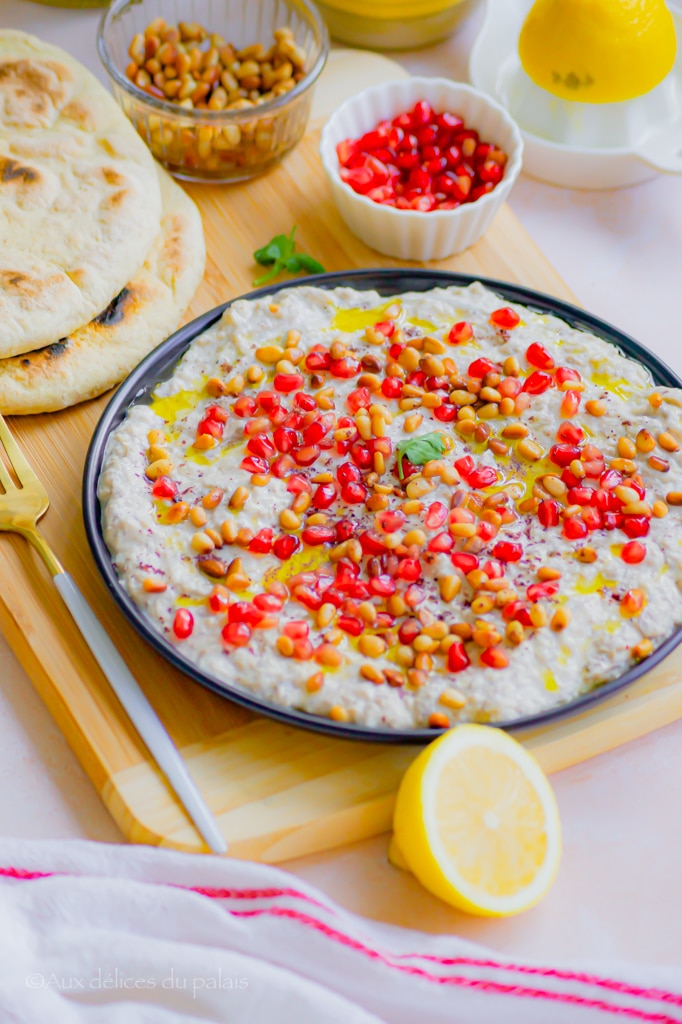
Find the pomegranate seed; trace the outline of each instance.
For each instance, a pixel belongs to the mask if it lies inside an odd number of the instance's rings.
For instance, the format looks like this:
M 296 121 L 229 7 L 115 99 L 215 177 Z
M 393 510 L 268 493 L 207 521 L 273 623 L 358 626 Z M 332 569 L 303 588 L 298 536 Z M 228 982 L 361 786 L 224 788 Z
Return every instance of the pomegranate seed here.
M 472 488 L 479 489 L 484 489 L 494 485 L 499 479 L 499 474 L 493 467 L 487 466 L 482 466 L 472 471 L 467 478 L 467 482 Z
M 581 401 L 581 396 L 580 392 L 569 390 L 564 395 L 560 408 L 561 417 L 570 418 L 578 413 Z
M 281 405 L 281 400 L 278 394 L 273 391 L 261 391 L 256 395 L 258 403 L 266 412 L 270 412 Z
M 182 640 L 186 639 L 192 634 L 194 626 L 194 619 L 192 614 L 187 608 L 181 608 L 176 611 L 173 622 L 173 631 L 177 639 Z
M 357 467 L 361 469 L 370 469 L 373 464 L 373 457 L 372 453 L 366 445 L 362 444 L 357 444 L 350 451 L 351 456 Z
M 599 486 L 604 490 L 611 490 L 623 483 L 623 477 L 618 471 L 609 469 L 602 473 L 599 478 Z
M 507 397 L 516 398 L 522 390 L 522 382 L 516 378 L 512 377 L 506 377 L 501 381 L 497 387 L 497 389 L 503 397 Z
M 309 639 L 305 638 L 294 641 L 293 658 L 300 661 L 304 661 L 309 660 L 313 657 L 314 651 L 313 645 Z
M 485 521 L 481 521 L 476 528 L 476 536 L 486 542 L 490 541 L 496 537 L 498 532 L 498 528 L 495 524 Z
M 322 596 L 310 587 L 306 586 L 298 586 L 292 593 L 294 599 L 312 611 L 317 611 L 322 606 L 323 600 Z
M 204 417 L 199 423 L 197 427 L 197 435 L 207 434 L 218 440 L 222 440 L 224 428 L 223 429 L 223 424 L 209 417 Z
M 604 471 L 604 464 L 603 460 L 589 460 L 581 462 L 586 477 L 592 479 L 599 479 Z
M 467 371 L 469 376 L 479 379 L 483 379 L 488 373 L 499 372 L 500 366 L 483 357 L 479 357 L 470 364 Z
M 581 519 L 589 531 L 593 531 L 601 528 L 603 524 L 603 519 L 602 512 L 598 509 L 594 507 L 584 507 L 580 514 Z
M 371 594 L 384 598 L 391 596 L 396 592 L 397 586 L 393 578 L 384 574 L 370 578 L 368 586 Z
M 269 471 L 277 478 L 281 479 L 287 476 L 295 467 L 295 461 L 288 455 L 281 455 L 270 464 Z
M 370 555 L 383 555 L 386 551 L 386 546 L 380 534 L 372 530 L 361 533 L 358 538 L 364 553 Z
M 309 635 L 309 624 L 302 620 L 293 620 L 288 622 L 284 625 L 282 630 L 283 634 L 294 640 L 306 639 Z
M 549 459 L 556 465 L 562 468 L 566 468 L 575 460 L 580 460 L 581 452 L 578 447 L 568 444 L 557 444 L 552 447 L 549 452 Z
M 321 417 L 308 425 L 303 433 L 303 446 L 317 445 L 327 435 L 334 425 L 334 417 L 332 413 L 325 416 Z
M 257 608 L 263 611 L 271 613 L 275 613 L 281 611 L 284 603 L 283 599 L 271 593 L 265 593 L 254 596 L 253 603 Z
M 375 519 L 378 529 L 384 533 L 394 533 L 402 527 L 406 520 L 405 514 L 399 510 L 385 510 L 377 513 Z
M 229 622 L 222 631 L 222 636 L 226 644 L 236 647 L 246 646 L 250 642 L 252 635 L 252 628 L 245 622 Z
M 528 363 L 537 368 L 543 370 L 552 370 L 555 366 L 555 361 L 544 346 L 538 343 L 532 343 L 526 351 L 525 356 Z
M 268 412 L 268 417 L 273 427 L 283 424 L 288 421 L 290 416 L 294 416 L 296 414 L 287 414 L 286 410 L 282 407 L 277 407 Z
M 556 372 L 556 381 L 558 386 L 562 389 L 564 384 L 571 382 L 579 382 L 583 379 L 578 371 L 572 368 L 566 367 L 559 367 Z
M 490 579 L 501 579 L 504 575 L 504 569 L 501 561 L 494 559 L 489 559 L 482 567 L 482 569 Z
M 585 439 L 585 434 L 583 429 L 578 425 L 569 421 L 561 423 L 557 431 L 557 439 L 565 444 L 577 446 L 581 444 Z
M 388 398 L 398 398 L 401 396 L 403 388 L 403 383 L 398 377 L 387 377 L 382 382 L 381 389 L 384 396 Z
M 352 482 L 341 488 L 340 496 L 342 500 L 348 504 L 362 504 L 367 499 L 368 491 L 362 483 Z
M 536 370 L 527 377 L 522 388 L 523 392 L 533 395 L 539 395 L 543 393 L 552 386 L 553 380 L 551 376 L 545 372 L 540 370 Z
M 454 465 L 462 477 L 466 480 L 473 471 L 474 469 L 474 462 L 472 456 L 465 456 L 455 461 Z
M 397 572 L 398 577 L 409 582 L 414 582 L 420 578 L 422 574 L 422 568 L 419 559 L 405 558 L 400 561 Z
M 593 504 L 597 491 L 593 488 L 581 486 L 574 486 L 568 488 L 567 496 L 569 503 L 582 506 L 588 506 Z
M 519 621 L 523 626 L 532 627 L 532 620 L 530 616 L 529 610 L 525 604 L 521 601 L 514 601 L 503 608 L 502 614 L 504 621 Z
M 412 642 L 421 631 L 420 623 L 416 619 L 410 618 L 406 618 L 401 624 L 398 630 L 398 636 L 399 642 L 403 645 L 410 646 Z
M 275 455 L 276 449 L 268 435 L 260 433 L 250 437 L 246 445 L 247 451 L 256 456 L 267 459 Z
M 278 426 L 273 433 L 273 439 L 276 447 L 279 452 L 286 453 L 290 451 L 297 443 L 297 435 L 295 431 L 283 426 Z
M 307 445 L 293 449 L 292 454 L 294 459 L 299 466 L 308 466 L 313 464 L 320 455 L 320 448 L 316 445 Z
M 337 627 L 352 636 L 357 636 L 361 635 L 365 627 L 363 620 L 349 615 L 340 615 L 337 620 Z
M 327 543 L 331 543 L 335 541 L 336 534 L 334 528 L 326 526 L 310 526 L 304 528 L 301 534 L 301 538 L 304 543 L 310 546 L 318 546 Z
M 346 400 L 349 407 L 353 413 L 357 412 L 359 408 L 369 408 L 372 400 L 368 387 L 362 387 L 356 389 L 349 393 Z
M 361 474 L 359 469 L 352 463 L 346 462 L 340 464 L 337 468 L 336 475 L 338 480 L 341 485 L 345 485 L 351 482 L 358 482 L 361 478 Z
M 241 418 L 252 416 L 256 413 L 258 407 L 256 400 L 249 396 L 241 395 L 235 402 L 232 407 L 234 414 Z
M 453 325 L 449 333 L 448 340 L 453 344 L 461 344 L 465 343 L 473 338 L 473 329 L 471 323 L 466 321 L 462 321 Z
M 520 317 L 514 310 L 509 307 L 503 307 L 492 312 L 489 319 L 491 324 L 501 329 L 508 330 L 514 329 L 520 322 Z
M 296 373 L 279 373 L 274 376 L 273 385 L 274 389 L 281 393 L 290 393 L 299 389 L 303 386 L 304 380 L 303 375 Z
M 565 520 L 563 526 L 563 536 L 571 540 L 581 539 L 587 535 L 588 529 L 584 521 L 579 516 L 574 516 Z
M 152 487 L 152 494 L 154 498 L 162 500 L 173 500 L 178 495 L 178 489 L 176 483 L 166 476 L 160 476 L 154 483 Z
M 434 418 L 440 422 L 451 422 L 455 420 L 457 415 L 457 406 L 450 404 L 443 404 L 433 410 Z
M 509 665 L 509 657 L 505 650 L 498 646 L 494 646 L 484 649 L 480 656 L 480 662 L 488 667 L 498 670 L 505 668 Z
M 328 352 L 313 352 L 308 353 L 305 364 L 307 370 L 312 373 L 318 373 L 329 369 L 332 361 L 331 356 Z
M 447 533 L 444 532 L 437 535 L 428 542 L 428 551 L 436 553 L 447 553 L 454 547 L 454 539 Z
M 621 558 L 630 565 L 637 565 L 638 562 L 643 562 L 646 557 L 646 548 L 637 541 L 629 541 L 628 544 L 624 544 L 621 554 Z
M 249 473 L 254 474 L 267 474 L 269 470 L 269 464 L 267 459 L 260 458 L 252 456 L 247 456 L 240 462 L 240 468 Z
M 648 519 L 643 516 L 637 516 L 633 515 L 623 517 L 621 528 L 627 536 L 633 539 L 646 536 L 649 532 L 650 526 Z
M 470 666 L 471 663 L 466 651 L 464 644 L 460 642 L 456 642 L 449 647 L 447 655 L 448 665 L 448 671 L 454 673 L 462 671 Z
M 335 525 L 335 538 L 338 543 L 351 538 L 355 531 L 355 525 L 349 520 L 340 520 Z
M 286 486 L 288 492 L 295 494 L 301 493 L 302 491 L 311 492 L 312 488 L 310 483 L 306 477 L 299 473 L 296 473 L 288 478 Z
M 477 556 L 471 553 L 463 552 L 456 552 L 450 555 L 453 565 L 462 571 L 465 575 L 479 568 L 479 560 Z
M 544 528 L 549 528 L 558 525 L 559 521 L 559 506 L 557 502 L 552 499 L 545 499 L 540 502 L 537 513 L 539 521 Z
M 248 550 L 255 553 L 266 554 L 271 551 L 273 542 L 273 531 L 269 528 L 264 528 L 259 530 L 249 544 Z
M 439 501 L 435 501 L 428 508 L 425 518 L 425 526 L 431 530 L 440 528 L 446 522 L 448 510 L 445 505 Z
M 294 395 L 293 402 L 295 406 L 305 412 L 316 409 L 316 402 L 314 396 L 299 391 Z
M 548 599 L 556 595 L 559 589 L 559 581 L 548 581 L 542 583 L 532 584 L 527 589 L 527 598 L 532 604 L 542 600 Z M 569 519 L 565 522 L 573 521 Z
M 313 495 L 312 500 L 312 505 L 317 509 L 326 509 L 330 507 L 336 499 L 336 488 L 332 483 L 319 485 Z
M 492 548 L 492 555 L 500 561 L 506 563 L 519 561 L 523 554 L 523 548 L 521 544 L 508 541 L 500 541 Z
M 353 377 L 360 371 L 361 365 L 356 359 L 344 358 L 332 360 L 329 370 L 332 375 L 339 378 L 346 379 Z

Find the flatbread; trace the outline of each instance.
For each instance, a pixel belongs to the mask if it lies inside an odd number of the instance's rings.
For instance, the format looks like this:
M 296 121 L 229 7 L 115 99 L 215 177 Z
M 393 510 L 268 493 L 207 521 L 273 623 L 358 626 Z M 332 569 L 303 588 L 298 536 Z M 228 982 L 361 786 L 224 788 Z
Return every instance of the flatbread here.
M 112 97 L 84 67 L 60 49 L 19 31 L 0 31 L 0 357 L 33 350 L 80 327 L 97 315 L 139 270 L 159 230 L 161 201 L 153 157 Z
M 183 314 L 203 276 L 205 261 L 205 248 L 200 214 L 196 206 L 186 193 L 159 167 L 158 172 L 163 208 L 160 231 L 141 270 L 90 324 L 38 351 L 0 360 L 0 411 L 9 415 L 55 411 L 101 394 L 119 382 L 155 347 L 177 328 Z

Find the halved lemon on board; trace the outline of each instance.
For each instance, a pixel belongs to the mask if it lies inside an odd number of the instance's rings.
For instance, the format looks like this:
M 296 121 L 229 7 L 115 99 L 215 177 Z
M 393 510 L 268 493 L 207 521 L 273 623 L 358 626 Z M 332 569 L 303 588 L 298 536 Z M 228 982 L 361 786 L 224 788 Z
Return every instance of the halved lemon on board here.
M 479 916 L 508 916 L 530 908 L 546 894 L 557 873 L 561 850 L 561 830 L 557 805 L 551 786 L 534 758 L 521 745 L 499 729 L 473 724 L 456 726 L 422 751 L 406 772 L 399 789 L 394 816 L 394 833 L 390 855 L 396 866 L 407 867 L 430 892 L 458 908 Z

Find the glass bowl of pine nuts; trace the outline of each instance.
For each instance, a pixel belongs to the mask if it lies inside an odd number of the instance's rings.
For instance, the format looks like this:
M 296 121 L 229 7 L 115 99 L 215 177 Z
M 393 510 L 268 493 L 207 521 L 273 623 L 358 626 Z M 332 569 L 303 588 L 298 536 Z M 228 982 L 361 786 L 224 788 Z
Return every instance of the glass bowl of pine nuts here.
M 314 83 L 323 69 L 329 49 L 327 30 L 312 0 L 193 0 L 189 8 L 193 21 L 187 22 L 188 6 L 184 0 L 113 0 L 100 23 L 97 46 L 118 102 L 156 158 L 170 173 L 183 180 L 220 183 L 248 179 L 268 169 L 300 141 L 308 123 Z

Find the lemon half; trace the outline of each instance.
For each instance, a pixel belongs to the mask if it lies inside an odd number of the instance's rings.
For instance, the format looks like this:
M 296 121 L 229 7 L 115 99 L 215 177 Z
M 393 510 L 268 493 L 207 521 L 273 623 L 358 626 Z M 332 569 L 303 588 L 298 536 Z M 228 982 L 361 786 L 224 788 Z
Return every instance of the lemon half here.
M 677 44 L 673 17 L 663 0 L 536 0 L 523 25 L 519 39 L 518 52 L 524 71 L 538 86 L 563 99 L 596 104 L 626 101 L 648 93 L 667 76 L 674 64 Z
M 394 817 L 394 844 L 391 857 L 400 866 L 407 866 L 430 892 L 460 909 L 482 916 L 508 916 L 530 908 L 544 896 L 557 874 L 561 850 L 561 830 L 557 806 L 550 784 L 535 760 L 521 745 L 499 729 L 473 724 L 456 726 L 422 751 L 405 774 L 398 793 Z

